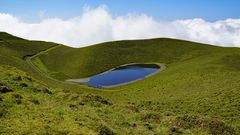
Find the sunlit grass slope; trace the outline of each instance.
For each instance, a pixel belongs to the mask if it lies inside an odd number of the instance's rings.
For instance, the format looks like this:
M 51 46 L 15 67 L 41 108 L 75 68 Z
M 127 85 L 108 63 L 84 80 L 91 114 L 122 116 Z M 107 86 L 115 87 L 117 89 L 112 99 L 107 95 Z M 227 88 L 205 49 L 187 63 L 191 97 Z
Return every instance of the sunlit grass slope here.
M 153 134 L 167 135 L 174 134 L 184 134 L 188 135 L 193 134 L 205 135 L 210 134 L 217 135 L 221 134 L 226 135 L 238 135 L 237 130 L 234 126 L 216 118 L 195 114 L 179 114 L 169 111 L 163 112 L 152 108 L 155 103 L 151 101 L 135 103 L 131 102 L 127 103 L 115 102 L 101 96 L 95 94 L 77 92 L 60 88 L 54 88 L 50 87 L 43 82 L 35 79 L 25 72 L 9 66 L 0 66 L 0 134 L 6 135 L 33 134 L 58 134 L 56 135 L 76 134 L 111 135 L 120 134 L 124 135 L 129 134 Z
M 41 51 L 51 47 L 56 46 L 56 44 L 54 43 L 38 41 L 31 41 L 20 38 L 14 36 L 4 32 L 0 32 L 0 64 L 8 64 L 14 66 L 22 67 L 23 68 L 27 68 L 23 59 L 27 56 L 30 56 L 35 54 Z
M 0 33 L 0 83 L 4 86 L 0 86 L 0 91 L 12 90 L 5 93 L 0 93 L 0 134 L 29 134 L 33 133 L 40 134 L 154 134 L 212 134 L 216 135 L 221 134 L 229 135 L 239 134 L 240 126 L 240 48 L 225 48 L 185 41 L 172 39 L 159 39 L 109 42 L 83 48 L 76 49 L 52 43 L 36 41 L 30 41 L 15 37 L 5 33 Z M 63 82 L 65 79 L 85 77 L 96 74 L 123 64 L 134 63 L 148 63 L 151 62 L 162 63 L 166 65 L 166 69 L 146 79 L 127 85 L 119 87 L 107 89 L 97 89 L 79 85 Z M 37 72 L 35 68 L 26 61 L 27 56 L 33 56 L 31 60 L 41 72 Z M 62 81 L 51 79 L 45 76 L 49 76 Z
M 153 39 L 151 40 L 123 41 L 111 42 L 83 48 L 78 49 L 62 46 L 50 52 L 40 56 L 41 59 L 49 69 L 63 73 L 70 77 L 84 77 L 98 73 L 122 64 L 126 64 L 134 62 L 159 62 L 167 64 L 178 63 L 201 56 L 208 55 L 217 51 L 221 50 L 221 48 L 217 47 L 190 42 L 178 40 L 170 39 Z
M 216 117 L 235 124 L 239 126 L 240 112 L 239 108 L 240 80 L 240 49 L 236 48 L 226 48 L 213 46 L 191 42 L 172 39 L 153 39 L 149 40 L 123 41 L 110 42 L 84 48 L 76 49 L 63 46 L 42 55 L 39 58 L 49 70 L 53 70 L 65 75 L 70 78 L 77 78 L 86 77 L 115 67 L 124 64 L 137 62 L 138 63 L 153 62 L 164 63 L 167 68 L 162 72 L 145 80 L 125 86 L 110 89 L 118 92 L 113 93 L 105 93 L 101 95 L 112 98 L 115 102 L 140 102 L 151 101 L 152 105 L 147 106 L 146 109 L 153 109 L 161 112 L 172 111 L 180 114 L 184 113 L 194 113 L 212 117 Z

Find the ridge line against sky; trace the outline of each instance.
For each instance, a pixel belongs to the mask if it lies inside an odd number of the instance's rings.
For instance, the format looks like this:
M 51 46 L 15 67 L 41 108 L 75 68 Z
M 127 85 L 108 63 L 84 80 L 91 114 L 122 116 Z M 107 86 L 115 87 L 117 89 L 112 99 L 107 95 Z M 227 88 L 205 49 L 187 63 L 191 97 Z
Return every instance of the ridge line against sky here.
M 219 45 L 230 47 L 240 47 L 240 21 L 239 16 L 232 12 L 236 10 L 233 6 L 229 13 L 224 14 L 218 19 L 213 19 L 199 18 L 198 16 L 186 19 L 160 19 L 156 14 L 146 14 L 149 12 L 131 12 L 127 9 L 124 14 L 118 14 L 110 9 L 114 8 L 103 4 L 94 8 L 92 8 L 85 3 L 82 8 L 78 8 L 83 12 L 71 17 L 66 17 L 62 16 L 54 17 L 48 14 L 48 10 L 41 10 L 38 14 L 39 20 L 31 21 L 20 15 L 13 12 L 10 7 L 0 8 L 0 30 L 26 39 L 50 41 L 60 43 L 74 47 L 82 47 L 98 43 L 109 41 L 131 39 L 143 39 L 165 37 L 174 38 Z M 1 1 L 0 1 L 0 4 L 7 4 Z M 61 4 L 64 0 L 60 0 Z M 177 0 L 169 0 L 173 2 Z M 185 2 L 192 0 L 184 0 Z M 236 4 L 236 1 L 231 4 Z M 222 5 L 218 3 L 217 6 Z M 173 7 L 177 7 L 175 4 Z M 182 18 L 186 17 L 178 17 Z

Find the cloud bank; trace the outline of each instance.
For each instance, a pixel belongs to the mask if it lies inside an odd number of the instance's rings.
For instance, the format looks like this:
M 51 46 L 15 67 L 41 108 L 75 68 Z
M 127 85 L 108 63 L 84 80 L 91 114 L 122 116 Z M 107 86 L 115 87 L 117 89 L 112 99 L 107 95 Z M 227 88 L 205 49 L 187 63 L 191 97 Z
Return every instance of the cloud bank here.
M 200 18 L 182 20 L 168 21 L 159 21 L 150 16 L 143 14 L 129 14 L 122 16 L 114 16 L 110 14 L 106 7 L 101 6 L 94 9 L 85 9 L 83 13 L 80 16 L 65 20 L 60 18 L 45 18 L 41 21 L 37 23 L 28 23 L 10 14 L 0 13 L 0 31 L 4 31 L 23 38 L 34 40 L 39 40 L 50 41 L 64 44 L 73 47 L 82 47 L 98 43 L 115 40 L 136 39 L 142 39 L 164 37 L 175 38 L 224 46 L 231 47 L 240 47 L 240 19 L 229 19 L 210 22 L 204 20 Z

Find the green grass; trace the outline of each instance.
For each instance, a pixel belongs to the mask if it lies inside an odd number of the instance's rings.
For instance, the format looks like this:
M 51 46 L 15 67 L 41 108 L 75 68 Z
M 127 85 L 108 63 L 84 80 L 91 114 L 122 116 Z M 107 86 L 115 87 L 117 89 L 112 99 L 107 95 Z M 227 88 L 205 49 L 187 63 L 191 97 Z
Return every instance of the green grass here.
M 1 46 L 1 50 L 4 49 L 2 48 L 7 49 L 10 51 L 15 52 L 10 54 L 12 54 L 12 56 L 23 58 L 25 56 L 29 55 L 33 55 L 42 50 L 46 50 L 46 49 L 57 45 L 58 44 L 48 42 L 36 41 L 31 41 L 15 37 L 6 33 L 1 33 L 0 31 L 0 40 L 2 41 Z M 1 52 L 2 55 L 5 51 L 6 54 L 6 50 Z
M 4 93 L 0 95 L 1 100 L 0 103 L 0 121 L 0 134 L 80 134 L 102 134 L 106 133 L 123 134 L 197 134 L 222 134 L 223 131 L 226 134 L 237 134 L 234 128 L 221 121 L 214 118 L 199 116 L 201 115 L 189 115 L 191 114 L 178 115 L 172 112 L 167 111 L 163 113 L 159 111 L 146 108 L 151 106 L 152 102 L 149 101 L 136 104 L 131 102 L 123 104 L 124 103 L 114 103 L 109 100 L 98 95 L 86 93 L 77 93 L 70 90 L 55 88 L 50 88 L 43 82 L 37 80 L 26 73 L 15 68 L 7 66 L 0 66 L 0 73 L 1 83 L 6 86 L 2 86 L 13 90 L 13 92 Z
M 71 77 L 84 77 L 95 74 L 120 65 L 125 64 L 137 62 L 141 63 L 142 62 L 159 62 L 167 64 L 184 61 L 196 57 L 208 54 L 214 51 L 220 50 L 220 48 L 189 42 L 177 40 L 167 39 L 152 39 L 154 40 L 134 41 L 122 41 L 105 43 L 98 45 L 79 49 L 71 48 L 63 46 L 58 48 L 59 49 L 54 50 L 49 53 L 43 54 L 40 58 L 45 62 L 46 66 L 52 70 L 60 72 L 65 74 Z
M 17 67 L 22 69 L 26 69 L 28 65 L 22 64 L 26 62 L 23 60 L 26 56 L 30 56 L 35 54 L 41 51 L 57 45 L 58 44 L 48 42 L 36 41 L 31 41 L 15 37 L 6 33 L 0 32 L 0 58 L 1 64 L 6 64 L 14 66 L 18 66 Z
M 225 48 L 185 41 L 172 39 L 159 39 L 128 41 L 121 41 L 104 43 L 88 47 L 77 49 L 45 42 L 29 41 L 10 36 L 3 33 L 4 36 L 0 36 L 3 42 L 0 42 L 0 64 L 13 66 L 17 68 L 6 66 L 0 66 L 0 82 L 5 84 L 14 91 L 12 92 L 1 94 L 0 127 L 2 134 L 28 134 L 32 133 L 41 134 L 102 134 L 106 133 L 123 134 L 226 134 L 239 134 L 240 128 L 240 112 L 239 108 L 240 104 L 240 48 Z M 166 69 L 146 79 L 127 85 L 114 88 L 104 89 L 98 89 L 80 85 L 63 82 L 63 80 L 71 78 L 80 78 L 85 77 L 99 73 L 123 64 L 134 63 L 150 63 L 148 62 L 165 63 Z M 24 60 L 24 56 L 32 56 L 29 60 L 35 64 L 35 67 Z M 12 46 L 8 47 L 8 40 L 17 47 L 28 46 L 22 50 Z M 43 89 L 47 87 L 53 94 L 49 94 Z M 23 83 L 27 84 L 27 88 L 22 88 Z M 16 44 L 21 42 L 25 44 Z

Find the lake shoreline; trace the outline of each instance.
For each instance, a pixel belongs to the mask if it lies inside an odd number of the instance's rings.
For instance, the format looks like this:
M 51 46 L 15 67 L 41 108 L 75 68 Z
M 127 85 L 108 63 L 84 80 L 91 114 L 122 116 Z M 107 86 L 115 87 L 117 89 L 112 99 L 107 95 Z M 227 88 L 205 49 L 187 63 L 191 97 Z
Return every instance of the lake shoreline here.
M 151 67 L 156 68 L 158 68 L 158 70 L 150 74 L 145 76 L 142 78 L 136 79 L 131 81 L 118 84 L 114 85 L 106 86 L 103 85 L 99 88 L 103 88 L 104 89 L 117 87 L 125 85 L 139 81 L 145 79 L 158 73 L 166 69 L 166 68 L 165 64 L 161 63 L 151 62 L 147 62 L 149 63 L 130 63 L 121 65 L 111 69 L 98 74 L 99 75 L 100 75 L 110 72 L 114 70 L 119 69 L 123 67 L 136 65 L 148 67 L 147 65 L 152 65 L 150 66 L 149 67 L 153 66 Z M 65 80 L 68 82 L 76 83 L 86 85 L 90 87 L 98 88 L 98 87 L 90 86 L 92 85 L 84 84 L 89 81 L 90 81 L 91 76 L 86 78 L 72 79 Z

